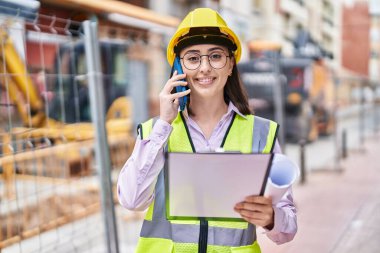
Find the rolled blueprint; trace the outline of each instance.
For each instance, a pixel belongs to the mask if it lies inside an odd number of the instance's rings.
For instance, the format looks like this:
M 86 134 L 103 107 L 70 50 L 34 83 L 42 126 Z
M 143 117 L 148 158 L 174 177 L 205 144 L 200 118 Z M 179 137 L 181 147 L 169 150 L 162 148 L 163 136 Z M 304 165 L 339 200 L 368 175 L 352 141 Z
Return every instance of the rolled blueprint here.
M 299 167 L 286 156 L 282 154 L 275 154 L 273 160 L 271 168 L 264 195 L 272 197 L 272 203 L 275 204 L 281 199 L 291 185 L 295 182 L 299 175 Z

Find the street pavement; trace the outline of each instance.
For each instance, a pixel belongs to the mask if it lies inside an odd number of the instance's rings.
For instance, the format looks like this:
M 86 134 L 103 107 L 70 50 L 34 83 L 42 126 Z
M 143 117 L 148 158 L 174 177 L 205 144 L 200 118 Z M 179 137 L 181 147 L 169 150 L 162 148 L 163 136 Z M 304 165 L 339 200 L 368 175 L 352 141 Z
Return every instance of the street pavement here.
M 258 240 L 263 253 L 349 253 L 373 253 L 380 252 L 380 242 L 379 238 L 380 228 L 380 135 L 378 134 L 366 140 L 365 144 L 362 148 L 349 152 L 348 157 L 340 162 L 339 168 L 329 168 L 309 171 L 304 184 L 297 183 L 293 188 L 295 200 L 298 211 L 298 232 L 293 241 L 282 245 L 276 245 L 268 239 L 262 231 L 258 231 Z M 319 156 L 317 153 L 312 155 Z

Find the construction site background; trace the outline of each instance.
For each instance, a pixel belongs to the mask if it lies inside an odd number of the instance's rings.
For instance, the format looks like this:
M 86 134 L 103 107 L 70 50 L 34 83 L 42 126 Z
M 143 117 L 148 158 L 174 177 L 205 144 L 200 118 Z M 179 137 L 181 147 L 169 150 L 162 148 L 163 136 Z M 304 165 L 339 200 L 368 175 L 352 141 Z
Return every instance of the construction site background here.
M 119 171 L 133 148 L 136 124 L 158 113 L 157 104 L 150 99 L 158 94 L 157 85 L 149 84 L 167 78 L 170 69 L 164 64 L 165 46 L 159 32 L 95 23 L 98 35 L 95 40 L 84 30 L 84 22 L 71 20 L 43 14 L 20 18 L 21 12 L 0 16 L 0 174 L 0 252 L 119 252 L 115 245 L 123 252 L 134 252 L 144 212 L 130 212 L 120 207 L 115 196 L 115 185 Z M 265 252 L 347 252 L 343 241 L 356 238 L 357 230 L 351 228 L 367 228 L 371 226 L 364 220 L 371 214 L 376 202 L 372 202 L 375 198 L 364 199 L 365 194 L 377 194 L 373 187 L 378 183 L 376 141 L 380 124 L 380 94 L 379 83 L 350 73 L 333 73 L 334 92 L 329 94 L 336 122 L 332 133 L 306 145 L 305 167 L 308 180 L 295 186 L 296 203 L 299 207 L 300 223 L 299 235 L 293 243 L 279 247 L 260 237 Z M 300 145 L 284 143 L 284 150 L 296 163 L 300 164 Z M 91 96 L 90 80 L 102 83 L 102 98 Z M 88 59 L 96 59 L 97 53 L 102 57 L 100 69 L 90 68 Z M 312 201 L 326 195 L 324 206 L 319 208 Z M 85 44 L 87 39 L 100 46 L 97 52 L 92 52 L 93 48 Z M 326 239 L 328 229 L 332 241 L 323 248 L 318 248 Z M 355 161 L 368 165 L 364 171 L 356 167 Z M 368 229 L 367 238 L 371 238 L 377 230 Z M 97 122 L 94 117 L 103 114 L 104 122 Z M 336 199 L 342 200 L 342 208 L 336 205 Z M 354 201 L 362 201 L 360 211 Z M 111 183 L 111 189 L 106 189 L 108 178 Z M 105 131 L 107 135 L 107 141 L 101 141 Z M 156 54 L 164 61 L 154 61 Z M 342 160 L 345 154 L 349 154 L 349 160 Z M 110 157 L 105 156 L 98 150 L 104 150 Z M 335 209 L 327 219 L 330 208 Z M 348 197 L 347 192 L 353 194 L 354 198 Z M 319 215 L 320 220 L 313 217 Z

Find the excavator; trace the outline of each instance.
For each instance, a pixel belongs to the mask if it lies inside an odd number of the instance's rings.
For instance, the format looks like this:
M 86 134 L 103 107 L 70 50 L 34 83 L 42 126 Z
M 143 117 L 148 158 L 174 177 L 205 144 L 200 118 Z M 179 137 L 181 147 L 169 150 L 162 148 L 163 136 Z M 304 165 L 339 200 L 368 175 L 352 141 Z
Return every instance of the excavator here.
M 5 184 L 11 183 L 15 173 L 54 177 L 65 177 L 92 174 L 91 164 L 93 157 L 94 130 L 89 116 L 73 117 L 78 106 L 73 99 L 78 85 L 78 79 L 83 79 L 80 84 L 82 91 L 83 102 L 79 108 L 84 109 L 90 107 L 89 103 L 85 73 L 79 73 L 69 65 L 73 62 L 77 62 L 84 57 L 84 45 L 80 42 L 73 46 L 67 47 L 62 46 L 57 57 L 74 57 L 74 59 L 69 59 L 66 66 L 56 64 L 57 68 L 67 69 L 69 78 L 65 81 L 65 91 L 56 90 L 53 100 L 49 102 L 42 96 L 28 71 L 24 62 L 17 52 L 10 37 L 5 29 L 0 28 L 0 83 L 1 89 L 6 98 L 6 103 L 2 102 L 2 105 L 13 106 L 17 115 L 7 115 L 13 118 L 20 118 L 21 124 L 7 124 L 9 129 L 3 126 L 0 135 L 1 149 L 0 166 Z M 123 163 L 131 150 L 134 140 L 132 132 L 131 103 L 127 96 L 125 87 L 110 78 L 117 67 L 112 65 L 114 59 L 125 56 L 126 47 L 123 43 L 107 42 L 100 42 L 103 65 L 108 68 L 107 73 L 103 73 L 107 108 L 106 121 L 106 126 L 112 162 L 115 167 Z M 48 171 L 39 172 L 35 162 L 44 164 Z M 60 76 L 56 74 L 55 87 L 59 87 L 58 83 L 62 81 Z M 57 164 L 65 164 L 65 170 L 57 169 Z M 114 161 L 116 152 L 118 161 Z

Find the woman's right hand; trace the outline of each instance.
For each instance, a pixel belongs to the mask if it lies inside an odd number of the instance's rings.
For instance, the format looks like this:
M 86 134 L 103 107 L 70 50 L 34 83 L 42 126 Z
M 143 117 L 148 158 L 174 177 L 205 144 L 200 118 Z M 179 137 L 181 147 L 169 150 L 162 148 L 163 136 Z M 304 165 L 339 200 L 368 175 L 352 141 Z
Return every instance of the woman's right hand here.
M 176 117 L 178 112 L 179 102 L 179 98 L 187 95 L 191 92 L 190 88 L 182 92 L 178 92 L 171 94 L 171 92 L 175 87 L 180 86 L 187 86 L 187 82 L 180 79 L 186 79 L 186 74 L 177 75 L 177 71 L 174 71 L 173 75 L 167 82 L 162 90 L 159 95 L 160 103 L 160 119 L 165 121 L 171 124 Z

